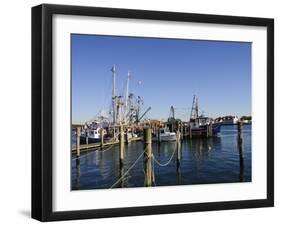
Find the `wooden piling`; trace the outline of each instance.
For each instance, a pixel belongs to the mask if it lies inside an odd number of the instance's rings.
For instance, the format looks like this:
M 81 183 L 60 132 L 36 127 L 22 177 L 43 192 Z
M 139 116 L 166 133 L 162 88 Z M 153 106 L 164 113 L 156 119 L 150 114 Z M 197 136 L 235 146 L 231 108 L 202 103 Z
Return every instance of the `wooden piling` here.
M 183 123 L 181 121 L 180 128 L 180 136 L 181 134 L 180 139 L 183 140 L 183 135 L 184 135 L 183 131 L 184 133 L 183 128 Z
M 180 163 L 181 155 L 181 143 L 179 139 L 176 145 L 177 151 L 177 159 L 178 165 Z
M 145 160 L 145 186 L 151 186 L 152 184 L 152 148 L 152 137 L 151 128 L 145 128 L 144 131 L 144 142 L 145 156 L 144 154 Z
M 176 139 L 177 143 L 180 142 L 181 138 L 181 134 L 178 129 L 176 132 Z
M 239 139 L 243 139 L 243 123 L 239 121 L 237 125 L 238 133 L 238 137 Z
M 189 125 L 189 138 L 192 139 L 192 132 L 191 125 Z
M 124 136 L 123 125 L 120 125 L 120 132 L 119 147 L 119 156 L 120 164 L 123 164 L 124 154 Z
M 76 156 L 79 157 L 80 157 L 80 139 L 81 127 L 77 126 L 79 127 L 76 127 L 76 148 L 77 152 L 76 150 Z
M 239 176 L 240 178 L 240 182 L 243 182 L 244 180 L 244 149 L 243 132 L 243 124 L 242 122 L 238 122 L 237 126 L 238 132 L 238 138 L 237 136 L 238 144 L 239 151 L 240 163 L 240 172 Z
M 129 129 L 127 129 L 126 134 L 126 142 L 127 144 L 131 143 L 131 140 L 129 134 L 129 132 L 130 134 Z M 131 131 L 131 133 L 132 133 L 132 132 Z
M 104 144 L 104 130 L 102 127 L 100 130 L 100 147 L 103 148 Z
M 161 131 L 159 127 L 158 128 L 157 132 L 158 136 L 158 144 L 162 143 L 161 142 L 161 133 L 160 135 Z
M 116 141 L 116 134 L 115 125 L 113 125 L 113 140 Z
M 86 139 L 86 144 L 88 147 L 89 141 L 89 130 L 88 127 L 85 131 Z
M 159 127 L 157 125 L 155 128 L 155 135 L 157 143 L 159 140 L 159 132 L 158 134 Z
M 239 151 L 240 159 L 244 159 L 244 149 L 243 134 L 243 123 L 239 121 L 237 125 L 238 129 L 238 141 Z
M 209 127 L 209 136 L 212 137 L 213 135 L 213 124 L 214 123 L 210 122 Z

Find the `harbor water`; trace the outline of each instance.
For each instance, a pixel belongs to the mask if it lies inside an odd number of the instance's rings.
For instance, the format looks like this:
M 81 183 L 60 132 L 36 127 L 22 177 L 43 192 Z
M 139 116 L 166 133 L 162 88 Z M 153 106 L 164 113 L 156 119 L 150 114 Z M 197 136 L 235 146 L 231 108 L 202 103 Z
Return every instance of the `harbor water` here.
M 178 163 L 176 152 L 177 146 L 176 142 L 170 142 L 152 143 L 153 158 L 152 167 L 154 170 L 154 179 L 153 186 L 191 185 L 196 184 L 224 183 L 245 182 L 251 182 L 251 155 L 252 151 L 251 138 L 251 125 L 244 125 L 243 131 L 244 149 L 244 158 L 241 163 L 237 138 L 237 125 L 222 125 L 220 134 L 216 137 L 206 138 L 183 139 L 179 148 L 181 153 L 180 161 Z M 71 162 L 71 182 L 72 190 L 99 189 L 117 188 L 124 187 L 143 187 L 145 183 L 145 175 L 143 155 L 144 147 L 142 141 L 125 144 L 124 151 L 124 161 L 122 167 L 119 162 L 119 145 L 106 147 L 102 150 L 94 150 L 83 153 L 78 159 L 73 154 Z M 73 145 L 75 145 L 75 134 L 72 138 Z

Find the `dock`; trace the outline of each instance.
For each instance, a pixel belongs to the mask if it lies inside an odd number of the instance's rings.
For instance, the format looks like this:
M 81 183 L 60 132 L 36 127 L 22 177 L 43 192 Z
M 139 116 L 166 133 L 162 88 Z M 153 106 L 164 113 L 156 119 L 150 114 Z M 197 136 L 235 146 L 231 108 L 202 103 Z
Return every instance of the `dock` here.
M 86 152 L 92 149 L 101 149 L 101 143 L 91 143 L 89 144 L 80 144 L 79 149 L 80 149 L 80 153 Z M 120 141 L 109 141 L 105 143 L 104 142 L 103 147 L 107 147 L 112 145 L 116 145 L 120 143 Z M 131 142 L 142 141 L 143 139 L 143 137 L 134 137 L 136 138 L 131 138 Z M 78 148 L 74 147 L 72 149 L 72 154 L 76 154 L 77 153 L 77 149 Z

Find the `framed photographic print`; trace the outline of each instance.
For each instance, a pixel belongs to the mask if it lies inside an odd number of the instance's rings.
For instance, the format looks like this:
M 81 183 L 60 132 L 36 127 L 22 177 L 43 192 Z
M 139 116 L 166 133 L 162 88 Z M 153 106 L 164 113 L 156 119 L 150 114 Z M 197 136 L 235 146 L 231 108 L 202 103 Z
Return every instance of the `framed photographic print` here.
M 43 4 L 32 8 L 32 217 L 41 221 L 47 221 L 141 215 L 274 206 L 274 19 L 152 11 Z

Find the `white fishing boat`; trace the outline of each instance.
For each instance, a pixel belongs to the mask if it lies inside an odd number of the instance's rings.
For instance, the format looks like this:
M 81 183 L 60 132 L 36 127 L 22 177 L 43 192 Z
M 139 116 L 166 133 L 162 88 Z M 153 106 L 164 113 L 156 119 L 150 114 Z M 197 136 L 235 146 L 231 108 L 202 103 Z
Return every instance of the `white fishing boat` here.
M 168 128 L 160 128 L 159 134 L 161 143 L 163 141 L 176 141 L 176 133 L 174 132 L 170 132 Z
M 237 123 L 239 120 L 237 116 L 224 116 L 226 117 L 222 117 L 222 121 L 221 124 L 224 125 L 233 125 L 237 124 Z
M 100 142 L 101 132 L 101 127 L 100 127 L 93 129 L 89 129 L 81 132 L 80 139 L 82 143 L 86 143 L 86 139 L 88 138 L 88 142 L 91 143 L 95 143 Z M 106 130 L 103 130 L 103 134 L 105 135 L 107 134 Z

